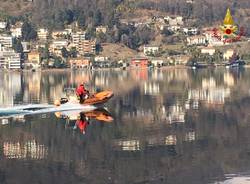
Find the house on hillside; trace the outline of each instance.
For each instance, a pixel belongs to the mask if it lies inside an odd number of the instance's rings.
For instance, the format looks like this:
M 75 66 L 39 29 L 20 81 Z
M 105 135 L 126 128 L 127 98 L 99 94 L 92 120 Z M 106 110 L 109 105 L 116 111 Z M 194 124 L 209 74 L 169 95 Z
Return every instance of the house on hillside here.
M 66 36 L 70 34 L 67 30 L 63 30 L 59 31 L 53 31 L 51 35 L 53 39 L 65 38 Z
M 147 55 L 152 55 L 153 53 L 153 55 L 158 53 L 159 51 L 159 46 L 147 45 L 145 45 L 144 48 L 144 54 Z
M 63 47 L 66 48 L 67 48 L 67 47 L 69 43 L 67 39 L 60 39 L 58 40 L 53 40 L 52 44 L 50 46 L 50 52 L 52 52 L 58 55 L 61 55 L 61 51 Z
M 29 42 L 23 42 L 25 41 L 21 42 L 23 48 L 23 52 L 26 53 L 30 52 L 30 50 L 31 46 Z
M 18 38 L 22 37 L 22 27 L 23 23 L 21 22 L 19 22 L 17 23 L 10 28 L 10 30 L 12 37 L 14 37 Z
M 203 35 L 197 35 L 195 36 L 191 36 L 187 37 L 187 45 L 206 45 L 207 43 L 206 37 Z
M 104 35 L 107 31 L 107 27 L 105 26 L 100 26 L 96 27 L 96 33 L 104 33 Z
M 183 17 L 182 16 L 178 16 L 174 17 L 166 16 L 168 17 L 164 17 L 165 22 L 169 24 L 171 26 L 176 26 L 177 25 L 182 26 L 184 24 Z
M 43 28 L 39 28 L 37 32 L 38 39 L 44 41 L 46 41 L 48 39 L 49 35 L 49 31 L 47 29 Z
M 207 30 L 204 31 L 204 34 L 206 38 L 208 44 L 212 46 L 220 46 L 224 45 L 223 39 L 220 39 L 219 36 L 220 36 L 218 33 L 218 37 L 219 38 L 215 37 L 215 32 L 212 30 L 207 29 Z
M 187 35 L 197 35 L 198 33 L 198 28 L 192 27 L 187 27 L 183 28 L 183 33 Z
M 8 48 L 12 48 L 13 44 L 13 37 L 10 35 L 5 34 L 1 34 L 0 37 L 0 43 L 2 47 Z
M 84 40 L 82 43 L 82 45 L 79 49 L 80 54 L 95 54 L 96 52 L 96 41 L 94 40 Z
M 1 21 L 0 24 L 0 29 L 3 29 L 1 30 L 6 29 L 7 25 L 7 22 Z

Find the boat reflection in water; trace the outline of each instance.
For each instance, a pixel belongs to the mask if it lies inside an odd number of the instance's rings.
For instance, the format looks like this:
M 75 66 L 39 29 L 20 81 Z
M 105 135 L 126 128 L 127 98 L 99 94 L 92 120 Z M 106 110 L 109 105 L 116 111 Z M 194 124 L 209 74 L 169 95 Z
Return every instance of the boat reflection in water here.
M 74 111 L 60 112 L 56 112 L 55 114 L 57 118 L 67 119 L 66 120 L 66 126 L 73 128 L 74 130 L 79 129 L 80 131 L 80 133 L 85 134 L 87 129 L 88 125 L 90 125 L 91 120 L 97 120 L 103 122 L 112 122 L 113 120 L 113 118 L 109 112 L 103 108 L 102 108 L 87 112 Z

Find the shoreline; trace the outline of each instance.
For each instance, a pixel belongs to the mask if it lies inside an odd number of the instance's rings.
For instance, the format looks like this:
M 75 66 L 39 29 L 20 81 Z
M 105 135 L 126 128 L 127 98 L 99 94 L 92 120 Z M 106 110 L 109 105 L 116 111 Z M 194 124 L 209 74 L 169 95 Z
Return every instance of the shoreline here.
M 126 67 L 125 70 L 122 68 L 97 68 L 92 70 L 85 68 L 76 69 L 66 68 L 59 68 L 41 69 L 34 71 L 25 69 L 13 70 L 4 69 L 0 69 L 0 72 L 22 72 L 26 73 L 39 72 L 45 73 L 50 72 L 64 72 L 81 71 L 114 71 L 139 70 L 150 70 L 148 69 L 156 70 L 160 70 L 177 69 L 192 69 L 191 67 L 183 65 L 172 65 L 170 66 L 155 67 L 152 68 L 148 67 Z M 215 67 L 212 69 L 221 68 L 226 68 L 226 67 L 222 65 L 219 65 Z M 246 65 L 245 64 L 243 68 L 250 68 L 250 64 Z M 209 67 L 207 68 L 203 68 L 206 69 L 210 69 Z

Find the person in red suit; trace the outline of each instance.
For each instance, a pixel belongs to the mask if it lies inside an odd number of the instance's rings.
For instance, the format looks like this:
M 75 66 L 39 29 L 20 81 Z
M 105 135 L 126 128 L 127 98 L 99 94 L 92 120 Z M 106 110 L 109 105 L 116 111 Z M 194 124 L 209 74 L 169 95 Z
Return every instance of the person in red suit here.
M 79 98 L 81 100 L 79 100 L 81 104 L 83 103 L 86 98 L 88 98 L 89 92 L 89 91 L 85 89 L 84 83 L 83 83 L 79 85 L 76 90 L 76 94 Z
M 87 119 L 84 114 L 85 113 L 80 113 L 80 119 L 76 121 L 74 129 L 76 129 L 78 127 L 81 133 L 84 134 L 86 133 L 87 125 L 88 127 L 89 123 Z

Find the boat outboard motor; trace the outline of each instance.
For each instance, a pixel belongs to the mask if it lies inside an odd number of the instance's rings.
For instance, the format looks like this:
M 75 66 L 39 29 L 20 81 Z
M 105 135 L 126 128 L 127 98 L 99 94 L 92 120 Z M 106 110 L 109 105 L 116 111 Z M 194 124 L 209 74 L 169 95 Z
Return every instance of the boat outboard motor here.
M 69 100 L 66 98 L 61 98 L 60 101 L 61 104 L 64 104 L 68 102 Z

